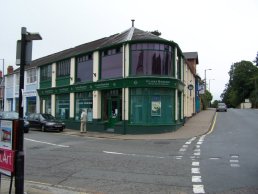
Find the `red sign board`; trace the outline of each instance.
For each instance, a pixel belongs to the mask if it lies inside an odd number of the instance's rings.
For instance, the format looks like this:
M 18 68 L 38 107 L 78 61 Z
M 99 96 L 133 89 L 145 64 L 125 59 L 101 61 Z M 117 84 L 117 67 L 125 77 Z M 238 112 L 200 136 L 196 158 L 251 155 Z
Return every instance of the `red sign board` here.
M 15 155 L 13 150 L 3 149 L 5 148 L 0 148 L 0 169 L 12 172 L 14 171 L 14 155 Z

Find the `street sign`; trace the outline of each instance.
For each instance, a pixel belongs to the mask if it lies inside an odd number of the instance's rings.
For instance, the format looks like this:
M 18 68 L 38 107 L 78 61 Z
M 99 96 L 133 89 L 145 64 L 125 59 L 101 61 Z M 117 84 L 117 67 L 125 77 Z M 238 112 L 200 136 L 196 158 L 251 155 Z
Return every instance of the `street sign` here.
M 28 41 L 27 39 L 26 44 L 26 49 L 25 64 L 26 65 L 30 64 L 32 60 L 32 41 Z M 19 40 L 17 41 L 16 56 L 16 65 L 19 66 L 20 66 L 21 60 L 21 40 Z

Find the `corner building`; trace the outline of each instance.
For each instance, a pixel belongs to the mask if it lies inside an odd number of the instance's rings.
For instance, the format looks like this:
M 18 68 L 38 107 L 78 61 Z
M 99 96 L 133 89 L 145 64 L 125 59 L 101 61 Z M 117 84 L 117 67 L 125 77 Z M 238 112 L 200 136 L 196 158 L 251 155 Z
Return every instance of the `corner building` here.
M 124 134 L 136 134 L 159 133 L 175 130 L 183 124 L 183 92 L 184 88 L 183 79 L 183 54 L 179 47 L 176 43 L 169 41 L 147 32 L 146 32 L 133 27 L 123 32 L 56 53 L 33 61 L 38 66 L 40 74 L 40 87 L 38 91 L 40 102 L 40 111 L 44 113 L 49 113 L 66 122 L 67 128 L 75 129 L 79 129 L 80 125 L 80 116 L 82 109 L 86 109 L 88 114 L 87 130 L 91 131 L 110 132 Z

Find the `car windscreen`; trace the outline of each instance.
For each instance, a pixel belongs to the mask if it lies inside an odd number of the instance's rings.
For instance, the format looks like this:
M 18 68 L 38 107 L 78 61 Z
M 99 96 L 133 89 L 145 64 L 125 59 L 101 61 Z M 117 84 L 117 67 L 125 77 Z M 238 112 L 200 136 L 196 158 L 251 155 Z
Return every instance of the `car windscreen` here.
M 48 120 L 54 120 L 55 118 L 50 114 L 42 114 L 43 119 Z

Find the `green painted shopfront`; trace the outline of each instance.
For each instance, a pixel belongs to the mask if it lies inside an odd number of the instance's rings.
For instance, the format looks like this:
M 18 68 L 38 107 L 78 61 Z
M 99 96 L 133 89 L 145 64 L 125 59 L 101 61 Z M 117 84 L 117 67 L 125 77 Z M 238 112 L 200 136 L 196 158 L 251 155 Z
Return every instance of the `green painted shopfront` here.
M 133 27 L 121 33 L 106 37 L 38 59 L 32 62 L 37 65 L 39 70 L 40 82 L 38 92 L 40 103 L 40 111 L 44 113 L 49 113 L 66 123 L 67 128 L 79 130 L 80 124 L 80 115 L 82 110 L 85 109 L 88 117 L 87 126 L 88 131 L 106 132 L 124 134 L 136 134 L 161 133 L 175 130 L 183 124 L 183 91 L 184 87 L 183 80 L 183 54 L 179 47 L 175 42 L 169 41 L 147 32 L 146 32 Z

